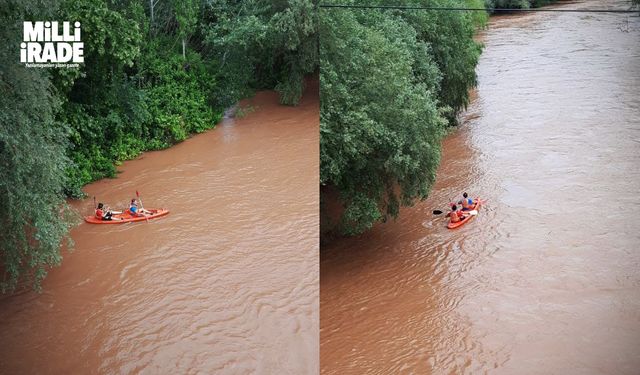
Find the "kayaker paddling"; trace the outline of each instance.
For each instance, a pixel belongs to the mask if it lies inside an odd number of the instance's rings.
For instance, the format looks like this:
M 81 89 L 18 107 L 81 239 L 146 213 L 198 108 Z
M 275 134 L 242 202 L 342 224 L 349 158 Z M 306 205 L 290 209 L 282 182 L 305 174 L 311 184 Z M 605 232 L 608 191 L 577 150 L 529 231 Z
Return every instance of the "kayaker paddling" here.
M 136 198 L 133 198 L 130 205 L 129 210 L 130 215 L 135 216 L 133 217 L 139 216 L 143 216 L 149 214 L 151 214 L 151 212 L 142 208 L 138 208 L 138 202 Z
M 113 220 L 112 214 L 113 216 L 114 212 L 107 206 L 103 206 L 105 205 L 103 203 L 99 203 L 95 211 L 95 217 L 99 219 L 105 221 L 109 221 Z
M 462 213 L 462 211 L 459 211 L 457 206 L 455 204 L 451 206 L 451 211 L 449 214 L 451 224 L 452 223 L 457 223 L 465 219 L 467 216 Z
M 447 226 L 448 229 L 454 229 L 459 227 L 465 224 L 471 220 L 477 215 L 482 202 L 478 199 L 473 202 L 472 210 L 466 211 L 458 210 L 458 207 L 454 204 L 452 204 L 451 211 L 448 215 L 451 218 Z
M 468 199 L 468 195 L 465 191 L 463 194 L 463 199 L 458 203 L 461 205 L 462 209 L 462 211 L 469 211 L 473 209 L 474 208 L 473 206 L 475 203 L 473 199 L 469 198 Z

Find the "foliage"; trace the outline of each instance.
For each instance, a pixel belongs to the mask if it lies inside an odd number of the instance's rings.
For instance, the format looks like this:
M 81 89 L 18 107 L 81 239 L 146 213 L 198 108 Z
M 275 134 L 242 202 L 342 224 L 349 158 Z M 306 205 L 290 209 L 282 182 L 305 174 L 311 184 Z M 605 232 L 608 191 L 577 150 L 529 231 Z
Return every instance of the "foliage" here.
M 182 42 L 182 52 L 183 58 L 186 58 L 186 49 L 187 39 L 194 34 L 198 19 L 199 7 L 199 2 L 196 0 L 173 0 L 172 3 L 175 16 L 175 20 L 177 24 L 177 34 Z
M 489 8 L 517 9 L 524 9 L 535 8 L 543 6 L 548 5 L 557 1 L 558 0 L 486 0 L 486 7 Z
M 142 151 L 167 147 L 186 138 L 191 134 L 212 128 L 221 117 L 223 109 L 251 93 L 252 88 L 274 88 L 280 92 L 282 103 L 296 104 L 303 90 L 303 76 L 317 68 L 316 22 L 311 1 L 306 0 L 237 2 L 211 1 L 163 1 L 145 2 L 146 10 L 138 2 L 125 0 L 113 1 L 64 0 L 61 12 L 64 18 L 82 21 L 85 46 L 85 63 L 80 71 L 55 71 L 54 84 L 63 95 L 64 105 L 58 118 L 70 124 L 72 145 L 69 154 L 74 163 L 68 170 L 67 194 L 80 197 L 82 185 L 99 178 L 116 176 L 115 163 L 137 156 Z
M 421 12 L 401 12 L 402 17 L 416 30 L 418 39 L 427 43 L 430 47 L 430 53 L 433 57 L 442 75 L 442 81 L 438 95 L 440 104 L 450 123 L 454 124 L 456 120 L 455 116 L 459 110 L 464 109 L 469 101 L 469 89 L 477 84 L 475 70 L 481 50 L 480 46 L 473 41 L 475 26 L 472 12 L 468 13 L 452 12 Z M 442 7 L 452 7 L 464 5 L 456 1 L 444 0 L 426 2 L 429 4 Z
M 156 147 L 166 147 L 171 144 L 185 140 L 188 134 L 201 132 L 213 127 L 221 118 L 221 111 L 215 112 L 209 104 L 214 94 L 215 80 L 209 72 L 197 53 L 188 53 L 187 58 L 187 64 L 179 55 L 171 54 L 165 57 L 160 50 L 162 44 L 158 44 L 156 52 L 149 54 L 141 65 L 144 67 L 144 77 L 140 77 L 143 82 L 148 83 L 144 87 L 143 91 L 146 95 L 152 122 L 146 136 L 155 142 Z
M 9 0 L 0 11 L 3 26 L 0 30 L 0 226 L 0 255 L 3 273 L 0 285 L 2 292 L 13 290 L 21 278 L 28 278 L 37 289 L 46 274 L 46 267 L 59 264 L 61 260 L 60 244 L 67 236 L 69 222 L 66 218 L 67 208 L 64 200 L 63 189 L 68 160 L 65 156 L 66 140 L 66 127 L 54 121 L 54 111 L 58 99 L 53 95 L 47 72 L 39 69 L 29 69 L 18 63 L 16 52 L 16 42 L 22 39 L 22 20 L 48 16 L 41 11 L 47 8 L 43 2 L 26 2 Z
M 145 115 L 144 111 L 140 112 L 140 97 L 126 77 L 126 69 L 132 67 L 140 52 L 141 37 L 138 25 L 132 23 L 122 14 L 108 8 L 106 3 L 100 1 L 92 2 L 84 0 L 67 0 L 61 5 L 60 18 L 81 21 L 85 62 L 80 69 L 58 69 L 53 71 L 55 84 L 64 103 L 57 118 L 70 125 L 72 146 L 68 152 L 74 163 L 68 170 L 69 181 L 66 187 L 67 195 L 82 196 L 81 187 L 85 184 L 99 178 L 116 175 L 113 162 L 137 155 L 143 148 L 127 151 L 127 147 L 134 143 L 133 139 L 126 137 L 125 134 L 136 133 L 127 126 L 139 124 L 139 118 Z
M 247 93 L 247 88 L 275 88 L 280 94 L 280 99 L 283 104 L 294 105 L 298 103 L 304 88 L 304 75 L 314 72 L 318 67 L 317 22 L 317 13 L 311 0 L 251 0 L 239 2 L 228 0 L 209 0 L 205 9 L 203 32 L 205 36 L 207 55 L 219 63 L 219 82 L 231 90 L 217 101 L 220 106 L 229 106 Z
M 450 32 L 463 21 L 472 22 L 466 18 L 450 27 L 443 24 L 456 18 L 437 19 L 437 15 L 422 16 L 397 12 L 373 12 L 366 10 L 323 11 L 320 21 L 321 49 L 321 184 L 335 186 L 345 207 L 340 224 L 342 231 L 347 234 L 361 233 L 376 222 L 398 214 L 400 205 L 409 205 L 417 198 L 425 198 L 434 180 L 440 152 L 439 143 L 447 122 L 443 115 L 449 106 L 439 99 L 444 84 L 449 84 L 453 79 L 446 80 L 438 63 L 454 63 L 435 52 L 443 46 L 434 46 L 431 40 L 440 41 L 429 33 L 441 27 Z M 477 59 L 477 49 L 464 49 L 474 53 Z M 472 84 L 475 78 L 473 72 L 468 82 Z M 430 22 L 431 26 L 418 24 L 425 21 Z
M 80 0 L 67 0 L 62 7 L 65 19 L 80 20 L 83 26 L 83 39 L 85 43 L 85 63 L 75 76 L 56 76 L 56 86 L 64 95 L 65 102 L 59 118 L 70 125 L 73 146 L 68 153 L 75 164 L 68 169 L 69 181 L 66 192 L 72 196 L 82 196 L 81 187 L 87 183 L 103 177 L 114 177 L 116 172 L 114 163 L 135 157 L 145 150 L 164 148 L 188 138 L 189 134 L 212 128 L 220 118 L 221 110 L 210 107 L 215 81 L 198 53 L 186 47 L 177 47 L 176 38 L 186 41 L 195 30 L 197 7 L 193 2 L 178 2 L 153 17 L 158 24 L 164 23 L 152 37 L 148 33 L 150 23 L 141 7 L 136 2 L 119 4 L 118 10 L 109 9 L 107 2 Z
M 476 28 L 483 28 L 487 25 L 489 18 L 489 13 L 481 11 L 474 11 L 470 13 L 473 24 Z M 486 8 L 485 0 L 466 0 L 465 5 L 469 8 L 478 9 L 482 8 Z
M 338 225 L 343 234 L 353 235 L 365 231 L 378 221 L 397 216 L 400 205 L 411 205 L 417 199 L 425 199 L 433 183 L 440 156 L 440 141 L 447 125 L 455 123 L 455 114 L 469 103 L 468 90 L 476 84 L 475 68 L 481 47 L 473 41 L 474 29 L 486 23 L 486 15 L 479 17 L 470 13 L 451 12 L 352 10 L 322 10 L 320 18 L 321 52 L 320 56 L 321 114 L 321 163 L 320 180 L 322 185 L 335 187 L 345 209 Z M 460 6 L 479 6 L 474 2 L 468 1 L 464 3 L 446 0 L 422 1 L 423 5 L 447 7 Z

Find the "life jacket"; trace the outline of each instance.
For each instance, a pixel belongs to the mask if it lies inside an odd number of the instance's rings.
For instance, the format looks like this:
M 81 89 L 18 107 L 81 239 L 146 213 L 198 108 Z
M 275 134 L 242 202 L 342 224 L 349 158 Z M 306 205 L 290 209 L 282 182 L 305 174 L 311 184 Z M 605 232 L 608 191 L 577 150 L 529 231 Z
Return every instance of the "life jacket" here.
M 104 215 L 104 213 L 102 209 L 96 209 L 95 214 L 95 215 L 98 219 L 102 219 Z

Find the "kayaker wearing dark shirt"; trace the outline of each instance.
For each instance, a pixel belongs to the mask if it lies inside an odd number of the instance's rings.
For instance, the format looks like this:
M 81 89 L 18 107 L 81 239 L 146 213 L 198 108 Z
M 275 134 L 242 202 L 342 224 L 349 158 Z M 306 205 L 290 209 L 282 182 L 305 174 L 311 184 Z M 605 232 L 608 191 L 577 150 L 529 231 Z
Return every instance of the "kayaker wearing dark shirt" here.
M 104 207 L 103 203 L 99 203 L 97 208 L 95 214 L 97 218 L 105 221 L 109 221 L 113 220 L 112 217 L 112 213 L 108 208 Z

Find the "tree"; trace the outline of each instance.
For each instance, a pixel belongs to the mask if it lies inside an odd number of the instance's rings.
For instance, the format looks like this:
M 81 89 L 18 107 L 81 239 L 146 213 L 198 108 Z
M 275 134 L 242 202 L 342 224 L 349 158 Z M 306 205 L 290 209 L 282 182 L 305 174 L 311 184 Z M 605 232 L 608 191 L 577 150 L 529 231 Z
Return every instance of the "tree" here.
M 198 20 L 199 2 L 196 0 L 174 0 L 173 3 L 176 20 L 178 24 L 177 30 L 182 46 L 182 53 L 183 59 L 186 59 L 186 47 L 188 38 L 194 33 Z
M 398 216 L 400 206 L 413 204 L 416 200 L 426 198 L 433 183 L 440 156 L 440 141 L 447 125 L 455 124 L 456 114 L 468 104 L 468 90 L 476 84 L 475 68 L 481 49 L 473 40 L 474 28 L 482 25 L 483 18 L 475 17 L 468 13 L 432 11 L 324 9 L 320 15 L 321 54 L 320 58 L 321 122 L 320 127 L 321 185 L 335 189 L 321 189 L 321 202 L 328 202 L 322 191 L 336 190 L 344 210 L 337 225 L 344 234 L 358 234 L 370 228 L 375 222 Z M 433 0 L 418 2 L 419 6 L 462 7 L 471 1 Z
M 486 4 L 487 8 L 492 8 L 515 9 L 526 9 L 539 7 L 553 3 L 558 0 L 486 0 Z
M 232 104 L 247 93 L 246 88 L 275 88 L 280 94 L 280 99 L 283 104 L 294 105 L 298 103 L 304 89 L 304 75 L 314 72 L 318 68 L 317 13 L 311 0 L 251 0 L 239 2 L 227 0 L 211 0 L 205 9 L 204 29 L 207 57 L 212 58 L 219 63 L 219 81 L 231 90 L 225 96 L 220 98 L 222 106 Z
M 441 106 L 446 107 L 446 114 L 450 124 L 456 124 L 456 114 L 467 106 L 469 101 L 469 89 L 477 85 L 475 69 L 481 52 L 481 47 L 473 39 L 475 28 L 472 12 L 423 12 L 401 12 L 402 17 L 408 21 L 417 32 L 418 38 L 428 44 L 431 48 L 430 52 L 442 74 L 442 81 L 438 93 Z M 453 7 L 463 5 L 459 2 L 447 0 L 428 1 L 429 5 L 444 7 Z
M 21 279 L 30 279 L 37 289 L 46 274 L 46 268 L 61 262 L 60 245 L 67 236 L 69 225 L 63 191 L 65 180 L 65 168 L 70 164 L 65 155 L 66 145 L 66 127 L 54 121 L 54 113 L 58 105 L 57 99 L 53 94 L 49 76 L 45 70 L 21 66 L 16 48 L 22 39 L 22 21 L 26 19 L 42 19 L 51 15 L 42 12 L 56 3 L 44 2 L 28 2 L 9 0 L 8 4 L 3 5 L 0 15 L 4 26 L 0 30 L 0 152 L 0 245 L 3 273 L 0 285 L 2 292 L 12 291 Z
M 127 74 L 140 54 L 142 35 L 139 25 L 131 22 L 126 12 L 134 10 L 121 4 L 122 11 L 110 10 L 106 1 L 64 0 L 57 14 L 58 18 L 76 20 L 81 23 L 85 62 L 79 69 L 52 69 L 53 82 L 62 104 L 62 110 L 57 113 L 57 119 L 70 125 L 69 138 L 72 144 L 68 152 L 74 163 L 68 169 L 67 195 L 78 197 L 82 196 L 81 187 L 97 178 L 115 176 L 114 161 L 134 157 L 143 148 L 137 143 L 142 133 L 141 124 L 148 116 L 141 97 Z M 126 137 L 132 133 L 137 137 Z
M 400 204 L 408 205 L 416 198 L 425 198 L 435 178 L 435 173 L 439 160 L 439 144 L 446 122 L 438 111 L 436 93 L 441 77 L 435 62 L 429 54 L 429 45 L 418 40 L 416 30 L 398 15 L 343 10 L 321 14 L 321 142 L 321 163 L 320 180 L 322 185 L 336 186 L 345 209 L 340 225 L 345 234 L 356 234 L 370 228 L 376 221 L 397 215 Z

